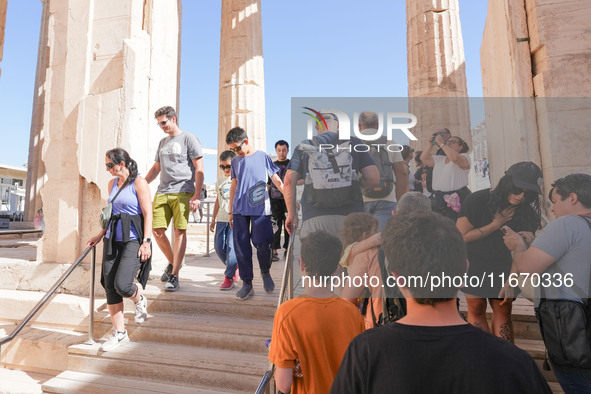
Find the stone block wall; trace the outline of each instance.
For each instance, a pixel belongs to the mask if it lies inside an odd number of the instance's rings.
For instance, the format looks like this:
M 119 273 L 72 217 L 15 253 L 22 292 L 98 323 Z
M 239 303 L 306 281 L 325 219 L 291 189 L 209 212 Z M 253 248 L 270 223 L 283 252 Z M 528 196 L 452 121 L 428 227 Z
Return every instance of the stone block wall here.
M 486 98 L 486 116 L 492 183 L 496 183 L 507 167 L 518 161 L 529 160 L 536 162 L 543 168 L 546 193 L 556 178 L 575 172 L 591 173 L 591 159 L 581 141 L 588 139 L 588 121 L 591 110 L 591 51 L 591 3 L 584 0 L 557 2 L 546 0 L 490 1 L 481 51 L 481 62 L 484 94 Z

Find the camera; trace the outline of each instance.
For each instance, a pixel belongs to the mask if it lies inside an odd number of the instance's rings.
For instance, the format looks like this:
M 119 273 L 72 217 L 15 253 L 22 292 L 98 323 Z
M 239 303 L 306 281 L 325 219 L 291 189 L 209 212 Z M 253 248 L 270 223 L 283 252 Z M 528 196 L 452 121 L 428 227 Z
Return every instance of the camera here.
M 437 132 L 433 134 L 431 142 L 432 145 L 436 145 L 437 146 L 438 144 L 435 139 L 437 135 L 440 135 L 444 140 L 445 142 L 445 136 L 444 138 L 445 133 L 441 132 Z

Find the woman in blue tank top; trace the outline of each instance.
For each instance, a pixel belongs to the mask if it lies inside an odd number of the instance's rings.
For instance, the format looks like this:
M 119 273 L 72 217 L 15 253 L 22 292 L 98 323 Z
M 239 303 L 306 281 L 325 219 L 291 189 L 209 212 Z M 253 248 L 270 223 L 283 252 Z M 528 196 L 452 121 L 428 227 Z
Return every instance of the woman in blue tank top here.
M 102 351 L 110 351 L 129 339 L 124 323 L 123 306 L 123 297 L 130 298 L 135 304 L 135 321 L 139 324 L 143 323 L 147 317 L 147 301 L 138 285 L 134 281 L 139 269 L 138 282 L 145 288 L 151 266 L 151 250 L 152 212 L 150 191 L 146 180 L 138 175 L 137 164 L 124 149 L 116 148 L 106 152 L 105 163 L 108 172 L 116 177 L 109 182 L 109 201 L 112 205 L 112 215 L 108 226 L 88 241 L 87 246 L 95 246 L 104 236 L 104 244 L 101 283 L 106 291 L 108 309 L 114 329 L 113 333 L 101 347 Z

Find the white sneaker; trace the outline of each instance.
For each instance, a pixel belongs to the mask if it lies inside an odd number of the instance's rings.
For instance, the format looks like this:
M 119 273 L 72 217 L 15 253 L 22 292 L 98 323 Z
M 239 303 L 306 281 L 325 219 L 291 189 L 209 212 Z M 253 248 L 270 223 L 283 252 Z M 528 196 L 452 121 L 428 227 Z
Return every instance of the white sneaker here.
M 147 300 L 144 296 L 142 293 L 141 298 L 139 302 L 135 304 L 135 316 L 134 316 L 136 324 L 140 324 L 144 323 L 144 322 L 147 317 Z
M 113 329 L 113 333 L 107 340 L 100 348 L 101 351 L 110 351 L 116 348 L 121 344 L 125 342 L 129 342 L 128 334 L 126 329 L 123 333 L 121 333 Z

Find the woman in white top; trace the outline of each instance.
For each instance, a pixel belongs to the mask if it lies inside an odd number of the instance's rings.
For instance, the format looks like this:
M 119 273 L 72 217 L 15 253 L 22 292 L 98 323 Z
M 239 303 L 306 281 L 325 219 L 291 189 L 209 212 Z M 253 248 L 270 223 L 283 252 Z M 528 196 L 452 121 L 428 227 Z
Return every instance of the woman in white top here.
M 440 133 L 435 133 L 426 145 L 420 158 L 424 165 L 429 167 L 433 167 L 433 177 L 432 186 L 434 198 L 434 209 L 455 221 L 460 210 L 462 202 L 472 192 L 467 188 L 468 182 L 468 176 L 471 166 L 470 159 L 466 152 L 468 152 L 469 148 L 466 142 L 458 136 L 451 136 L 446 142 Z M 445 155 L 438 155 L 432 156 L 431 151 L 434 145 L 439 146 Z

